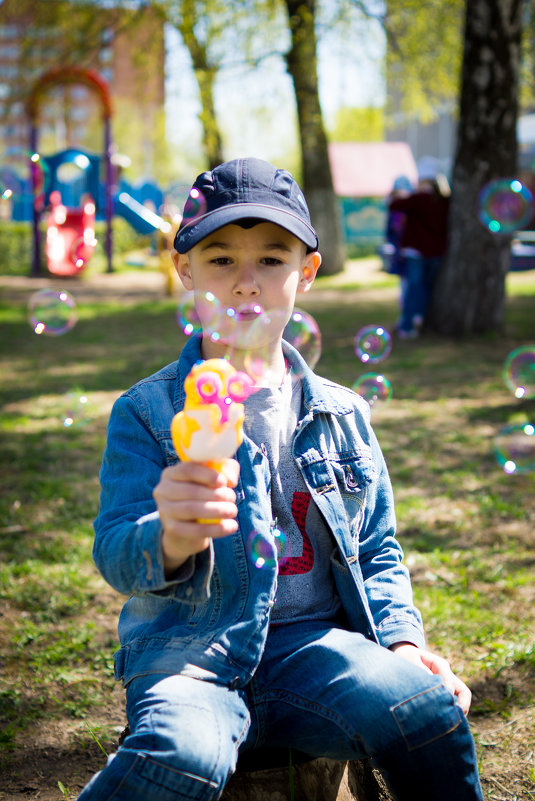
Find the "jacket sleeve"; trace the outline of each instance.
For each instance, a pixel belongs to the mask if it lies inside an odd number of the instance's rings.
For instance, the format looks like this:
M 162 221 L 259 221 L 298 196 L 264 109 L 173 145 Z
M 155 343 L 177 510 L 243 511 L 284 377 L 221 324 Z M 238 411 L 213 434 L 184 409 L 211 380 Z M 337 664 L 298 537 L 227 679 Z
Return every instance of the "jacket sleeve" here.
M 171 595 L 188 603 L 195 603 L 206 599 L 213 560 L 212 548 L 190 558 L 170 580 L 165 580 L 161 542 L 161 523 L 152 493 L 166 464 L 162 448 L 150 431 L 134 399 L 127 394 L 115 401 L 109 421 L 107 441 L 100 473 L 101 493 L 99 513 L 94 523 L 95 537 L 93 555 L 96 565 L 107 582 L 119 592 L 127 595 L 153 593 Z
M 379 642 L 386 647 L 405 640 L 422 648 L 426 643 L 420 613 L 414 605 L 411 584 L 408 570 L 402 562 L 403 556 L 402 549 L 394 534 L 396 526 L 392 488 L 384 458 L 373 430 L 371 434 L 372 457 L 377 469 L 377 479 L 368 486 L 363 523 L 359 537 L 359 559 L 366 594 Z

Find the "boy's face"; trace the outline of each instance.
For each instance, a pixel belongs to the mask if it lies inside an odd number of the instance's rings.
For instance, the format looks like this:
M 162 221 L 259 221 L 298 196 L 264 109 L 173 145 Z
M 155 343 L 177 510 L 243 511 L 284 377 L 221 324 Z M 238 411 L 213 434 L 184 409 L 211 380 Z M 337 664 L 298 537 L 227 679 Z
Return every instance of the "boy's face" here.
M 185 288 L 200 293 L 211 292 L 225 309 L 232 308 L 238 312 L 240 323 L 246 329 L 258 315 L 253 309 L 259 305 L 263 311 L 277 310 L 277 319 L 281 322 L 272 346 L 279 346 L 283 329 L 293 310 L 296 294 L 309 291 L 321 262 L 320 254 L 316 252 L 307 254 L 305 245 L 288 231 L 270 222 L 260 222 L 249 229 L 231 223 L 209 235 L 185 254 L 173 253 L 173 259 L 179 276 Z M 207 358 L 221 354 L 220 347 L 204 338 L 203 343 L 203 355 Z M 202 308 L 198 307 L 198 312 L 202 319 Z

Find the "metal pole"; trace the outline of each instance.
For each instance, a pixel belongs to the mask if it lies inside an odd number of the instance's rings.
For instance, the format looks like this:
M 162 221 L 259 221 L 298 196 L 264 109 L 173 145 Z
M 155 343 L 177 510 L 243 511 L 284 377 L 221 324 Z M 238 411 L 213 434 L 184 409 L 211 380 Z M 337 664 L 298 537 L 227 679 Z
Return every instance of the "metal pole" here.
M 113 272 L 112 252 L 113 246 L 112 220 L 113 210 L 113 195 L 112 190 L 114 183 L 114 175 L 113 166 L 111 160 L 111 124 L 110 117 L 106 116 L 104 121 L 105 127 L 105 150 L 106 172 L 105 199 L 105 213 L 107 226 L 106 233 L 106 237 L 107 273 Z
M 30 171 L 32 184 L 33 212 L 33 258 L 31 276 L 40 276 L 42 272 L 41 267 L 41 249 L 39 225 L 40 217 L 40 210 L 35 202 L 36 198 L 37 168 L 30 160 Z M 38 142 L 37 127 L 33 118 L 30 125 L 30 147 L 31 155 L 37 152 Z

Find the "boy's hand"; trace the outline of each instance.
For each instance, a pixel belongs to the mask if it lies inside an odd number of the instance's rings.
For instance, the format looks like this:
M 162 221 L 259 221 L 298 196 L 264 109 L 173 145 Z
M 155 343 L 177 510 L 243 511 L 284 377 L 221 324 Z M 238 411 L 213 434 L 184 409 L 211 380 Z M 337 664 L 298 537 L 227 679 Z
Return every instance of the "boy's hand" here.
M 410 643 L 403 642 L 391 646 L 390 649 L 409 661 L 421 667 L 431 673 L 441 676 L 445 684 L 455 697 L 465 715 L 467 715 L 470 708 L 472 693 L 465 683 L 453 673 L 447 660 L 429 651 L 420 648 Z
M 162 546 L 165 572 L 168 577 L 191 556 L 207 548 L 211 539 L 233 534 L 238 528 L 236 498 L 234 490 L 239 476 L 239 463 L 232 459 L 227 459 L 221 472 L 197 462 L 180 462 L 163 470 L 158 484 L 153 492 L 162 525 Z M 203 519 L 212 521 L 203 523 L 198 521 Z

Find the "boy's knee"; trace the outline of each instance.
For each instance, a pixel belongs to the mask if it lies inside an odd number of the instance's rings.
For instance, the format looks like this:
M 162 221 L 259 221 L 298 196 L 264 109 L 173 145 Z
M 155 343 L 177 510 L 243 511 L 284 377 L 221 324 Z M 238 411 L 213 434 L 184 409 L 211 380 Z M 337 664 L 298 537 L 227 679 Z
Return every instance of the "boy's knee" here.
M 409 751 L 422 747 L 454 731 L 462 722 L 463 714 L 450 691 L 446 688 L 444 684 L 440 683 L 416 694 L 392 707 L 391 712 L 397 727 Z
M 183 717 L 172 715 L 170 709 L 153 711 L 150 716 L 150 725 L 140 726 L 136 732 L 126 738 L 116 757 L 120 758 L 128 752 L 131 758 L 135 756 L 135 764 L 132 768 L 137 778 L 151 787 L 161 787 L 164 795 L 158 795 L 158 799 L 167 799 L 166 791 L 170 793 L 169 799 L 190 798 L 215 799 L 223 787 L 231 770 L 232 754 L 224 748 L 216 721 L 208 709 L 197 708 L 195 721 L 185 721 Z
M 123 745 L 118 752 L 109 758 L 107 767 L 93 778 L 92 782 L 85 789 L 81 798 L 89 800 L 113 797 L 114 801 L 146 801 L 155 797 L 160 801 L 179 801 L 179 799 L 197 799 L 205 801 L 216 800 L 219 796 L 225 781 L 220 782 L 214 777 L 208 777 L 202 774 L 202 766 L 187 766 L 176 753 L 151 753 L 130 750 Z M 199 773 L 192 772 L 197 769 Z

